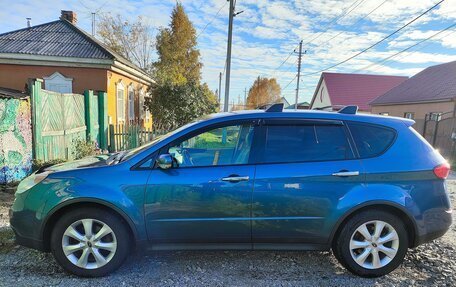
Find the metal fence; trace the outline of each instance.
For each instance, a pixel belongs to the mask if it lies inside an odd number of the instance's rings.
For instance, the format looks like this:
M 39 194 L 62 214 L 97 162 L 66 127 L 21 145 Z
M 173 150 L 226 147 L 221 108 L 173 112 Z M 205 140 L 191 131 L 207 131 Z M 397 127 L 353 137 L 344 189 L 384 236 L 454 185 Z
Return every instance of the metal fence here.
M 454 111 L 443 113 L 430 113 L 426 115 L 424 122 L 423 133 L 422 132 L 423 137 L 447 159 L 451 162 L 453 162 L 456 160 L 455 156 L 456 140 L 456 132 L 455 127 L 456 119 Z
M 112 123 L 109 127 L 109 152 L 113 152 L 125 150 L 135 148 L 150 142 L 159 136 L 164 135 L 167 131 L 150 128 L 145 128 L 138 124 L 131 125 L 112 125 Z

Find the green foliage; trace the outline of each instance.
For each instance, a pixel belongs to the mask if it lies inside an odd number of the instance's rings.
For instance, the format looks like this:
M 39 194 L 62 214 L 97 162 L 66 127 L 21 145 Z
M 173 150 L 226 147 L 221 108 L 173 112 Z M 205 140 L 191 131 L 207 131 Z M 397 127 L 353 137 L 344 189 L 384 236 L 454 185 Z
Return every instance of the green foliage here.
M 73 148 L 72 154 L 75 160 L 80 159 L 85 157 L 94 155 L 96 154 L 95 143 L 91 141 L 87 141 L 83 139 L 79 138 L 77 138 L 72 140 Z
M 35 171 L 43 167 L 44 166 L 50 166 L 58 164 L 65 162 L 65 160 L 61 159 L 56 159 L 48 161 L 38 160 L 36 160 L 36 159 L 32 161 L 32 171 Z
M 200 83 L 201 73 L 200 52 L 196 47 L 197 43 L 196 36 L 196 31 L 187 16 L 182 5 L 178 2 L 172 13 L 170 26 L 166 28 L 162 28 L 157 36 L 156 43 L 156 48 L 159 59 L 154 65 L 155 71 L 155 77 L 158 82 L 167 83 L 175 85 L 185 84 L 188 82 L 192 82 L 197 85 Z
M 145 105 L 153 115 L 154 123 L 155 127 L 166 130 L 170 130 L 183 125 L 203 115 L 215 112 L 217 108 L 218 104 L 214 93 L 208 88 L 207 84 L 201 84 L 201 69 L 202 65 L 199 58 L 200 56 L 199 50 L 195 48 L 197 44 L 196 37 L 196 32 L 192 24 L 188 18 L 181 4 L 177 3 L 172 13 L 169 27 L 161 29 L 157 37 L 157 46 L 158 60 L 154 65 L 154 74 L 157 84 L 151 91 L 152 97 L 146 99 Z
M 207 87 L 206 85 L 196 85 L 189 83 L 183 85 L 164 84 L 155 88 L 153 97 L 147 98 L 146 101 L 146 105 L 154 116 L 154 123 L 157 128 L 167 130 L 171 130 L 183 125 L 203 115 L 214 112 L 218 105 L 215 96 Z

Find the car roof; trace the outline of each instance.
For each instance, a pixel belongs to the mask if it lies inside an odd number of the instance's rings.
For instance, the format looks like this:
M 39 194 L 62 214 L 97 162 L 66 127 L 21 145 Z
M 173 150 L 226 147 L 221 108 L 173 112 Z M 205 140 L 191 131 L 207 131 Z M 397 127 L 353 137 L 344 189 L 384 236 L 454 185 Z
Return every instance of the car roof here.
M 413 125 L 416 121 L 404 118 L 370 114 L 362 113 L 348 114 L 329 111 L 313 110 L 284 110 L 280 112 L 269 112 L 262 110 L 243 110 L 241 111 L 237 111 L 212 114 L 203 119 L 218 121 L 232 120 L 249 119 L 258 118 L 262 119 L 275 118 L 285 118 L 308 119 L 322 119 L 348 121 L 357 121 L 391 126 L 399 123 L 409 126 Z

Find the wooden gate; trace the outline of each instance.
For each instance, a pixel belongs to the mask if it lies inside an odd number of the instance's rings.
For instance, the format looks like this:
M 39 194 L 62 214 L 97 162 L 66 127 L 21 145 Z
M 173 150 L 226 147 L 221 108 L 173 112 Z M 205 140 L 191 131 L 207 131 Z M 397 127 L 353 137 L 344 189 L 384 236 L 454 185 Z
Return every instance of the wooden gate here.
M 85 139 L 86 133 L 84 103 L 84 96 L 77 94 L 62 94 L 45 90 L 40 90 L 39 92 L 32 95 L 33 114 L 32 118 L 33 122 L 34 147 L 35 159 L 46 161 L 57 159 L 71 159 L 74 147 L 72 143 L 74 139 Z

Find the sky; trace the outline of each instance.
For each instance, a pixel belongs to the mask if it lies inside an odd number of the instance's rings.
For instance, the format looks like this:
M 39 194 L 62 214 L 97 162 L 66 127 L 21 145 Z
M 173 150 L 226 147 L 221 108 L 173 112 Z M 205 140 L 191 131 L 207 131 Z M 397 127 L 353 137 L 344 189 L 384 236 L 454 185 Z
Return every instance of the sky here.
M 303 40 L 303 51 L 299 97 L 299 102 L 311 100 L 322 71 L 346 73 L 361 73 L 412 76 L 427 67 L 456 60 L 456 25 L 444 31 L 456 22 L 456 0 L 446 0 L 428 13 L 394 35 L 364 53 L 334 68 L 328 68 L 349 58 L 379 41 L 403 26 L 436 4 L 439 0 L 236 0 L 236 12 L 244 11 L 234 18 L 230 98 L 230 103 L 244 100 L 244 91 L 249 88 L 257 77 L 275 77 L 282 88 L 282 94 L 290 103 L 294 103 L 297 83 L 297 50 L 299 42 Z M 32 17 L 32 26 L 58 19 L 61 10 L 72 10 L 78 14 L 78 26 L 91 32 L 91 13 L 96 12 L 98 16 L 104 13 L 118 14 L 133 21 L 141 15 L 155 31 L 169 24 L 171 11 L 176 4 L 176 0 L 73 0 L 69 1 L 57 0 L 36 1 L 16 0 L 0 0 L 2 7 L 0 11 L 0 33 L 26 27 L 26 17 Z M 212 90 L 218 89 L 219 73 L 224 71 L 225 64 L 229 5 L 226 0 L 180 0 L 196 29 L 203 68 L 202 77 Z M 222 96 L 224 92 L 225 77 L 222 81 Z

